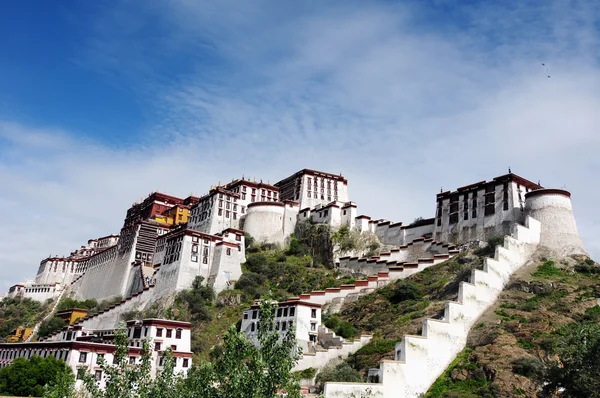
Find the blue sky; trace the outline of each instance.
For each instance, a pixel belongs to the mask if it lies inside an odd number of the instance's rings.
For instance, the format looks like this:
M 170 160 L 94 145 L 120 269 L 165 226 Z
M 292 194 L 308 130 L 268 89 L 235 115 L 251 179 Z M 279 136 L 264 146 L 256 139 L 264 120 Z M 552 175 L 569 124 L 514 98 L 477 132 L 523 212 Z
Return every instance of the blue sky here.
M 0 291 L 18 281 L 33 277 L 40 260 L 49 254 L 66 254 L 92 237 L 117 232 L 128 205 L 156 189 L 180 195 L 205 193 L 210 185 L 244 175 L 274 181 L 304 167 L 344 173 L 350 181 L 350 193 L 363 213 L 400 222 L 433 215 L 435 192 L 502 175 L 510 165 L 515 172 L 550 187 L 571 189 L 579 228 L 589 252 L 600 257 L 600 242 L 596 237 L 600 220 L 596 209 L 600 115 L 599 31 L 600 5 L 594 1 L 331 1 L 327 2 L 166 0 L 162 1 L 19 1 L 5 4 L 0 20 L 0 177 L 6 189 L 0 190 L 0 203 L 6 215 L 0 233 Z

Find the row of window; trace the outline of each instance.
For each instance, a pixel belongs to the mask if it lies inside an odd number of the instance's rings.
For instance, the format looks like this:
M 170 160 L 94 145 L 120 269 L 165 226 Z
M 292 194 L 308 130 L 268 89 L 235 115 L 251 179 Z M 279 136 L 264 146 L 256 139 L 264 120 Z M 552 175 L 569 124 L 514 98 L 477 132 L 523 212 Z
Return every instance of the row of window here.
M 275 329 L 279 331 L 285 331 L 289 328 L 290 330 L 293 326 L 294 321 L 283 321 L 279 322 L 279 321 L 275 323 Z M 250 331 L 253 332 L 257 330 L 259 323 L 260 322 L 252 322 L 250 325 Z M 316 323 L 315 326 L 316 328 Z

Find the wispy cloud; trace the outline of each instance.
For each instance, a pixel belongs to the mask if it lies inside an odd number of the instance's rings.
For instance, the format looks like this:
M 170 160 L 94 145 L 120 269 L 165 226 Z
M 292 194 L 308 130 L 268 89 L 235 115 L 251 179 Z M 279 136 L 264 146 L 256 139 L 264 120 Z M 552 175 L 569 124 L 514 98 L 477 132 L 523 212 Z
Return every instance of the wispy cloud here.
M 120 150 L 48 128 L 36 128 L 14 121 L 0 123 L 0 141 L 9 142 L 12 159 L 0 156 L 0 177 L 11 189 L 0 194 L 0 202 L 9 210 L 7 228 L 0 229 L 0 262 L 13 265 L 0 270 L 0 283 L 6 286 L 35 273 L 37 261 L 47 254 L 65 253 L 94 236 L 117 231 L 128 205 L 156 188 L 175 194 L 203 193 L 211 184 L 242 175 L 275 180 L 306 166 L 344 174 L 349 178 L 351 196 L 366 215 L 410 222 L 416 216 L 433 216 L 436 192 L 505 173 L 507 168 L 548 186 L 570 188 L 583 241 L 593 254 L 600 257 L 600 242 L 595 237 L 599 222 L 594 201 L 600 190 L 593 183 L 598 170 L 600 84 L 598 60 L 591 50 L 598 45 L 598 7 L 590 2 L 539 2 L 526 5 L 485 3 L 471 7 L 449 2 L 447 12 L 424 10 L 421 6 L 355 2 L 310 2 L 292 6 L 276 2 L 203 2 L 178 0 L 163 3 L 125 2 L 96 9 L 78 63 L 103 73 L 137 95 L 149 120 L 136 145 Z M 548 79 L 542 61 L 551 66 L 552 77 Z

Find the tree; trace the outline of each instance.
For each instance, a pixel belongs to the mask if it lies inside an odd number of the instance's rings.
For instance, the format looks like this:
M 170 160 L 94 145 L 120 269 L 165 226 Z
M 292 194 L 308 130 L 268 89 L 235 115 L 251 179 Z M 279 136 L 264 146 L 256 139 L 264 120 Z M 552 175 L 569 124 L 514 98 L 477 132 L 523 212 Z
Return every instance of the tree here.
M 128 354 L 129 348 L 126 330 L 123 326 L 115 331 L 115 343 L 116 347 L 113 364 L 108 364 L 102 357 L 98 360 L 106 379 L 106 386 L 104 390 L 100 389 L 93 376 L 89 372 L 83 375 L 84 385 L 82 391 L 75 392 L 74 385 L 75 381 L 71 372 L 70 377 L 59 375 L 55 377 L 54 381 L 43 390 L 43 398 L 71 398 L 77 396 L 96 398 L 174 398 L 179 397 L 180 377 L 174 373 L 175 365 L 171 349 L 167 349 L 164 354 L 163 368 L 158 373 L 155 379 L 151 380 L 151 353 L 148 339 L 142 343 L 140 363 L 134 366 L 128 365 Z
M 113 364 L 108 364 L 104 358 L 99 358 L 99 363 L 105 377 L 106 383 L 105 389 L 101 390 L 90 373 L 83 376 L 85 388 L 89 394 L 94 397 L 114 398 L 129 397 L 146 397 L 151 384 L 150 372 L 151 368 L 150 363 L 151 356 L 148 339 L 143 341 L 141 351 L 141 360 L 138 366 L 128 366 L 128 340 L 125 328 L 121 327 L 115 331 L 114 344 L 117 346 L 114 354 Z
M 61 318 L 55 316 L 41 323 L 38 332 L 38 337 L 44 337 L 49 335 L 61 329 L 67 324 L 65 320 Z
M 19 396 L 41 396 L 44 392 L 44 386 L 53 381 L 57 380 L 62 373 L 72 374 L 71 370 L 64 361 L 51 357 L 43 358 L 39 356 L 33 356 L 28 359 L 21 357 L 15 359 L 12 364 L 4 368 L 0 369 L 0 394 L 5 394 Z
M 295 334 L 292 327 L 283 338 L 275 328 L 274 319 L 277 305 L 268 299 L 261 302 L 258 329 L 258 342 L 257 347 L 245 338 L 244 332 L 238 332 L 233 325 L 224 336 L 223 352 L 210 363 L 204 363 L 191 369 L 183 383 L 180 396 L 188 398 L 263 398 L 276 396 L 278 390 L 284 390 L 290 398 L 300 397 L 300 388 L 298 379 L 290 372 L 299 358 L 299 349 L 296 345 Z
M 590 322 L 569 324 L 558 331 L 559 336 L 553 343 L 552 351 L 557 355 L 558 360 L 550 364 L 545 376 L 546 383 L 543 388 L 543 393 L 547 396 L 552 396 L 559 390 L 561 397 L 570 398 L 586 397 L 591 398 L 600 397 L 600 360 L 600 324 Z

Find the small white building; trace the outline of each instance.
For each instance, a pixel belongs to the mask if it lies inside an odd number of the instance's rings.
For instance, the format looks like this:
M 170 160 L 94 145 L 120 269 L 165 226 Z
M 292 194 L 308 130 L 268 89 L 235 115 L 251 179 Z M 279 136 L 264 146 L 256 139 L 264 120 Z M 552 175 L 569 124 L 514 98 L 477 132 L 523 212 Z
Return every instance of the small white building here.
M 81 385 L 81 377 L 84 372 L 88 372 L 94 376 L 100 387 L 104 388 L 106 380 L 99 363 L 99 358 L 103 358 L 109 364 L 113 363 L 116 347 L 113 343 L 115 330 L 86 330 L 79 326 L 66 327 L 59 333 L 53 336 L 51 340 L 41 342 L 0 344 L 0 367 L 6 367 L 19 357 L 29 358 L 35 355 L 43 357 L 53 356 L 58 359 L 64 360 L 76 376 L 78 385 Z M 129 342 L 128 361 L 130 365 L 139 364 L 141 359 L 141 351 L 143 340 L 149 340 L 151 355 L 151 374 L 154 378 L 158 372 L 163 366 L 165 349 L 171 348 L 175 363 L 175 372 L 185 375 L 192 364 L 191 339 L 191 324 L 187 322 L 157 319 L 148 319 L 140 321 L 127 321 L 127 333 Z
M 291 301 L 279 302 L 274 319 L 276 328 L 283 337 L 289 329 L 295 328 L 295 335 L 297 343 L 304 353 L 315 351 L 316 344 L 318 343 L 319 327 L 321 324 L 321 305 L 297 300 L 298 301 Z M 241 329 L 254 344 L 258 344 L 258 326 L 260 307 L 258 303 L 256 303 L 244 312 L 241 325 Z

